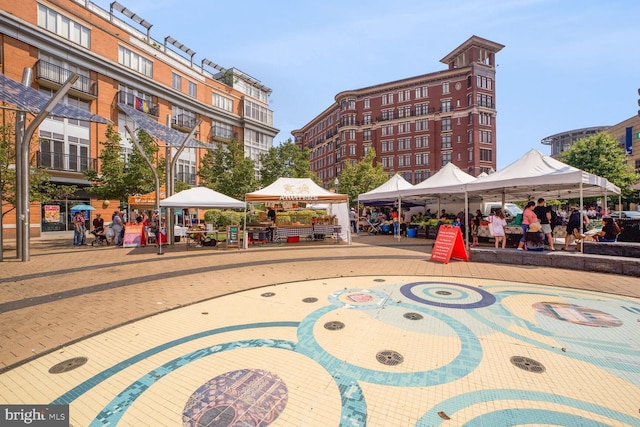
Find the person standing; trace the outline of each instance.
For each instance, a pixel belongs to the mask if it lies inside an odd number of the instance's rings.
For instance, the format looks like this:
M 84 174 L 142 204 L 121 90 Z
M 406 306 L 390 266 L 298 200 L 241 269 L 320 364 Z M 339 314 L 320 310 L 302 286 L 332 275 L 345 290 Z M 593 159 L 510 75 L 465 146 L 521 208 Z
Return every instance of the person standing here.
M 506 218 L 501 208 L 499 208 L 494 211 L 494 213 L 489 219 L 491 229 L 495 242 L 495 248 L 498 248 L 501 243 L 503 250 L 506 246 L 506 235 L 504 227 L 507 225 Z
M 517 250 L 523 250 L 525 243 L 525 235 L 528 230 L 530 225 L 533 223 L 539 222 L 538 218 L 534 211 L 536 204 L 534 201 L 529 201 L 525 207 L 523 214 L 522 223 L 521 225 L 522 229 L 522 237 L 518 245 Z
M 541 229 L 547 239 L 549 247 L 551 251 L 555 251 L 553 235 L 552 234 L 552 228 L 551 221 L 552 217 L 551 212 L 551 208 L 546 206 L 545 198 L 539 198 L 537 201 L 537 206 L 533 209 L 541 225 Z
M 473 240 L 471 246 L 475 247 L 479 245 L 478 238 L 478 233 L 479 229 L 482 219 L 482 214 L 480 210 L 476 210 L 476 213 L 474 217 L 473 216 L 473 221 L 471 222 L 472 226 L 471 232 Z
M 355 209 L 353 208 L 350 209 L 349 215 L 350 223 L 352 230 L 353 233 L 357 233 L 358 232 L 357 227 L 356 216 Z
M 112 216 L 112 222 L 111 226 L 114 232 L 114 244 L 117 246 L 122 246 L 122 233 L 124 229 L 124 223 L 119 211 L 115 210 Z
M 81 244 L 81 229 L 80 216 L 80 212 L 75 212 L 73 219 L 74 232 L 73 241 L 73 245 L 76 246 L 80 246 Z
M 581 235 L 584 231 L 585 228 L 590 222 L 586 214 L 581 212 L 577 207 L 574 207 L 571 212 L 569 216 L 568 222 L 566 228 L 566 233 L 564 247 L 561 249 L 565 251 L 569 250 L 569 245 L 572 238 L 577 241 L 577 240 L 581 240 L 582 236 Z M 583 223 L 582 230 L 580 229 L 581 214 Z

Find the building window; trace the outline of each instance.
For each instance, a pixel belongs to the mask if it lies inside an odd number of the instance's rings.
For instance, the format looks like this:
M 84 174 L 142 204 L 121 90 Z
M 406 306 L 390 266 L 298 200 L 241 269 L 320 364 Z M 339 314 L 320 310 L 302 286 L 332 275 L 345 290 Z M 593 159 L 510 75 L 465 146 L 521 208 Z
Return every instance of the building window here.
M 190 97 L 196 98 L 197 96 L 197 84 L 194 82 L 188 81 L 188 93 Z
M 363 132 L 363 141 L 371 141 L 371 129 L 365 129 Z
M 371 113 L 365 113 L 363 117 L 363 124 L 366 125 L 370 125 L 371 123 Z
M 212 105 L 215 107 L 220 108 L 227 111 L 233 112 L 233 100 L 229 98 L 225 97 L 214 92 L 212 95 Z
M 483 89 L 492 90 L 492 79 L 488 77 L 484 76 L 479 76 L 478 74 L 477 79 L 477 87 Z
M 356 100 L 352 98 L 351 98 L 347 100 L 348 104 L 348 109 L 356 109 Z
M 490 95 L 484 94 L 477 94 L 477 102 L 478 106 L 486 107 L 490 108 L 494 108 L 493 99 L 494 98 Z
M 212 121 L 212 127 L 211 132 L 212 136 L 225 139 L 232 139 L 233 134 L 233 130 L 231 125 L 215 121 Z
M 175 125 L 186 128 L 194 128 L 196 124 L 196 113 L 178 106 L 173 105 L 172 108 L 172 121 Z
M 415 131 L 428 131 L 428 119 L 423 119 L 419 120 L 416 120 L 415 123 Z
M 429 138 L 428 134 L 423 136 L 419 136 L 415 137 L 415 148 L 427 148 L 429 145 Z
M 119 63 L 140 73 L 149 77 L 153 77 L 153 63 L 149 60 L 130 50 L 122 46 L 119 46 Z
M 481 143 L 491 143 L 492 141 L 492 132 L 490 131 L 482 131 L 482 129 L 479 133 Z
M 370 98 L 365 98 L 364 101 L 364 107 L 365 109 L 369 109 L 370 107 Z
M 415 97 L 416 99 L 427 98 L 428 96 L 428 90 L 427 86 L 422 86 L 424 87 L 419 87 L 415 89 Z
M 398 141 L 398 150 L 410 150 L 411 148 L 411 138 L 399 138 Z
M 383 140 L 381 143 L 381 148 L 382 152 L 390 152 L 394 151 L 394 141 L 392 140 Z
M 392 120 L 394 117 L 394 113 L 392 109 L 382 110 L 382 120 Z
M 383 136 L 392 135 L 394 134 L 394 126 L 392 125 L 388 125 L 386 126 L 382 126 L 382 134 Z
M 248 117 L 265 124 L 272 125 L 273 123 L 273 112 L 265 107 L 245 98 L 244 107 L 245 117 Z
M 418 116 L 424 115 L 428 114 L 428 103 L 420 103 L 422 104 L 417 104 L 415 107 L 415 115 Z
M 349 130 L 349 139 L 351 140 L 355 140 L 356 138 L 356 131 L 354 129 L 350 129 L 352 130 Z
M 402 123 L 398 123 L 398 134 L 411 132 L 410 131 L 410 123 L 408 122 L 400 122 Z
M 417 166 L 424 165 L 428 165 L 429 163 L 429 153 L 416 153 L 415 156 L 415 165 Z
M 172 87 L 177 90 L 180 91 L 182 90 L 182 79 L 180 75 L 173 73 L 172 74 Z
M 430 174 L 431 173 L 427 170 L 417 170 L 419 171 L 414 171 L 414 184 L 420 183 L 421 182 L 429 178 Z
M 398 167 L 407 167 L 411 166 L 411 156 L 410 154 L 407 154 L 403 155 L 399 155 L 398 158 Z
M 443 82 L 442 85 L 442 92 L 443 94 L 447 94 L 450 93 L 450 83 L 448 82 Z
M 451 117 L 443 117 L 441 123 L 442 123 L 442 127 L 441 130 L 444 131 L 450 131 L 451 129 Z
M 479 119 L 480 125 L 484 125 L 489 126 L 491 125 L 491 114 L 487 113 L 480 113 L 479 115 Z
M 394 104 L 392 103 L 394 102 L 393 100 L 394 98 L 393 93 L 389 93 L 391 94 L 383 94 L 382 97 L 382 105 Z
M 349 144 L 349 155 L 351 156 L 355 156 L 356 154 L 356 145 L 354 144 Z
M 91 30 L 75 21 L 70 19 L 47 7 L 42 5 L 38 5 L 38 25 L 66 39 L 86 48 L 90 48 L 90 40 Z
M 406 117 L 410 117 L 411 113 L 411 107 L 409 106 L 398 107 L 398 117 L 401 118 Z
M 447 152 L 443 152 L 442 155 L 442 166 L 444 166 L 452 161 L 452 152 L 450 151 Z
M 442 149 L 452 148 L 451 134 L 445 134 L 447 135 L 442 135 L 441 138 L 442 143 L 441 146 Z
M 470 148 L 468 150 L 468 161 L 473 161 L 473 150 L 474 149 Z
M 369 152 L 371 149 L 372 148 L 370 144 L 367 144 L 363 146 L 364 154 L 365 157 Z
M 447 99 L 445 100 L 441 100 L 441 104 L 440 111 L 443 112 L 448 112 L 452 111 L 451 100 L 452 99 Z
M 488 149 L 480 149 L 480 160 L 483 161 L 493 161 L 492 156 L 492 150 Z
M 393 168 L 394 166 L 394 160 L 393 156 L 388 156 L 390 157 L 382 157 L 381 161 L 382 159 L 383 168 Z
M 468 142 L 469 144 L 473 143 L 473 132 L 474 131 L 470 130 L 468 132 Z
M 405 102 L 410 101 L 410 90 L 408 89 L 406 90 L 404 90 L 398 91 L 398 102 Z

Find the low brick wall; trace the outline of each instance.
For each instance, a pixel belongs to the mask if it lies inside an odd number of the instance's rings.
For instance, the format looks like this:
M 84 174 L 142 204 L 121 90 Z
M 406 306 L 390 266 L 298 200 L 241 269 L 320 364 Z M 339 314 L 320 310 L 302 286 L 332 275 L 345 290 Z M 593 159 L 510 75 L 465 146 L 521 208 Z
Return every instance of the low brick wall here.
M 471 261 L 501 264 L 507 264 L 550 267 L 586 271 L 617 274 L 640 277 L 640 258 L 586 254 L 579 252 L 565 252 L 561 251 L 551 252 L 537 252 L 519 251 L 511 249 L 477 248 L 471 248 Z
M 584 241 L 583 252 L 587 254 L 614 256 L 634 258 L 640 258 L 640 244 L 624 242 L 594 242 Z

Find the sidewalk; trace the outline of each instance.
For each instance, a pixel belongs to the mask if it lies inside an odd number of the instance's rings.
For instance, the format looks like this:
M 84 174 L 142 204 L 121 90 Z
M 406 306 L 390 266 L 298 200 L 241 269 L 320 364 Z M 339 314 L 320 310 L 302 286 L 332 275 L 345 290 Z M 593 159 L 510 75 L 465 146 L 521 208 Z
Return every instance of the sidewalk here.
M 73 248 L 70 238 L 33 240 L 30 263 L 11 260 L 16 250 L 5 245 L 5 261 L 0 269 L 0 385 L 0 403 L 71 403 L 72 425 L 88 425 L 94 420 L 115 421 L 105 413 L 117 413 L 119 424 L 186 425 L 205 413 L 230 414 L 212 404 L 225 399 L 215 390 L 223 384 L 239 388 L 238 377 L 253 385 L 232 407 L 253 414 L 246 397 L 254 395 L 253 408 L 268 408 L 277 425 L 321 426 L 352 425 L 433 425 L 431 421 L 445 422 L 439 411 L 456 420 L 499 415 L 495 408 L 528 408 L 532 415 L 541 405 L 561 420 L 581 416 L 621 425 L 639 424 L 636 396 L 640 395 L 640 381 L 634 372 L 640 364 L 640 345 L 635 328 L 640 311 L 640 278 L 550 268 L 453 261 L 448 264 L 428 262 L 431 240 L 355 235 L 352 244 L 314 243 L 254 245 L 248 250 L 186 247 L 182 243 L 169 247 L 162 256 L 153 247 L 129 249 L 106 247 Z M 622 320 L 623 326 L 596 328 L 555 321 L 530 310 L 535 303 L 592 307 L 591 317 Z M 541 362 L 548 373 L 538 377 L 513 371 L 509 354 Z M 259 399 L 266 383 L 271 385 L 269 396 L 287 396 L 287 400 Z M 49 370 L 58 364 L 76 369 L 53 375 Z M 193 406 L 194 391 L 211 397 Z M 585 354 L 581 348 L 590 341 L 597 354 Z M 513 389 L 496 407 L 499 390 Z M 512 416 L 523 423 L 526 413 L 513 410 Z M 566 315 L 583 316 L 579 310 L 564 308 Z M 406 319 L 410 317 L 434 319 L 435 324 Z M 137 380 L 147 385 L 134 392 Z M 569 375 L 571 383 L 560 386 Z M 493 393 L 491 400 L 481 390 Z

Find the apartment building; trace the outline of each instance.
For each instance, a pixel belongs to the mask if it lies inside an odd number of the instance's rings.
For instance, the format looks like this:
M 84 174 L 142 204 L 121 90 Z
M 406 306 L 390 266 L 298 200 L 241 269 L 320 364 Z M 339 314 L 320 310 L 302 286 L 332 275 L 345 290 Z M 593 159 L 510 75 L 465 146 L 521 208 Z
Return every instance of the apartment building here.
M 256 162 L 256 176 L 260 170 L 259 156 L 268 151 L 278 130 L 273 127 L 273 114 L 268 103 L 271 90 L 250 75 L 235 68 L 225 68 L 206 58 L 198 59 L 194 51 L 170 35 L 160 37 L 156 32 L 171 30 L 157 28 L 130 9 L 114 0 L 107 11 L 88 0 L 0 0 L 0 72 L 19 82 L 26 67 L 33 70 L 32 88 L 50 96 L 56 92 L 73 72 L 81 76 L 62 101 L 111 120 L 119 131 L 126 154 L 133 150 L 124 127 L 136 128 L 130 116 L 123 111 L 123 105 L 131 107 L 158 122 L 187 134 L 202 119 L 194 137 L 203 144 L 185 149 L 177 161 L 175 177 L 191 185 L 196 185 L 199 160 L 207 150 L 236 138 L 244 143 L 245 154 Z M 104 141 L 106 125 L 51 117 L 42 122 L 37 133 L 38 141 L 33 143 L 34 164 L 49 169 L 52 183 L 77 185 L 80 189 L 72 199 L 55 201 L 48 209 L 58 210 L 57 215 L 45 214 L 45 205 L 31 209 L 31 234 L 68 229 L 70 218 L 69 208 L 75 204 L 92 202 L 86 188 L 89 184 L 82 173 L 88 168 L 99 168 L 100 141 Z M 5 219 L 5 235 L 9 238 L 16 227 L 9 214 Z M 4 123 L 10 121 L 12 112 L 10 106 L 0 111 Z M 50 221 L 53 216 L 60 221 Z
M 505 46 L 473 35 L 441 60 L 448 68 L 444 70 L 363 88 L 340 92 L 335 97 L 335 102 L 301 128 L 292 132 L 296 144 L 310 149 L 311 169 L 316 172 L 326 186 L 332 186 L 347 162 L 354 163 L 362 159 L 369 150 L 375 149 L 376 160 L 389 174 L 398 173 L 411 183 L 419 183 L 450 162 L 474 176 L 496 169 L 496 141 L 495 54 Z

